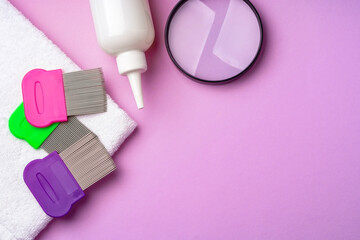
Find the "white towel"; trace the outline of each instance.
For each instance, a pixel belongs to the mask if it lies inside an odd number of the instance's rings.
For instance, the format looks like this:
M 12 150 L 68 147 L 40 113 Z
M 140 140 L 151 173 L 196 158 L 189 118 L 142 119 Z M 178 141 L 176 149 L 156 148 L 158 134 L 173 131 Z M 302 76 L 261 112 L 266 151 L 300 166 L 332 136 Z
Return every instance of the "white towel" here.
M 23 181 L 23 170 L 27 163 L 33 159 L 46 157 L 47 153 L 42 150 L 34 150 L 27 143 L 12 136 L 8 128 L 8 119 L 11 114 L 22 101 L 21 90 L 21 80 L 25 73 L 34 68 L 54 69 L 61 68 L 66 72 L 78 70 L 80 69 L 57 47 L 37 29 L 20 13 L 9 3 L 5 0 L 0 0 L 0 128 L 0 240 L 17 239 L 33 239 L 47 224 L 52 218 L 45 214 Z M 115 152 L 118 147 L 135 128 L 137 124 L 108 97 L 108 112 L 99 114 L 78 117 L 84 124 L 97 135 L 111 154 Z

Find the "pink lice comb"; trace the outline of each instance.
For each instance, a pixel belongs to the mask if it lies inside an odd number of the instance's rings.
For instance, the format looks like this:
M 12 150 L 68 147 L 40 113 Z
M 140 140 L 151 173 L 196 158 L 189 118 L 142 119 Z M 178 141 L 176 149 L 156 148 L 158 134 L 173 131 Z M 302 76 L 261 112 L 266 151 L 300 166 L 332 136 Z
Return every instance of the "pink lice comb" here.
M 33 69 L 26 74 L 22 81 L 22 89 L 24 104 L 25 116 L 29 123 L 36 127 L 46 127 L 56 122 L 66 122 L 68 116 L 80 115 L 98 113 L 106 111 L 106 93 L 104 87 L 103 75 L 100 69 L 94 69 L 63 74 L 61 69 L 48 71 L 41 69 Z

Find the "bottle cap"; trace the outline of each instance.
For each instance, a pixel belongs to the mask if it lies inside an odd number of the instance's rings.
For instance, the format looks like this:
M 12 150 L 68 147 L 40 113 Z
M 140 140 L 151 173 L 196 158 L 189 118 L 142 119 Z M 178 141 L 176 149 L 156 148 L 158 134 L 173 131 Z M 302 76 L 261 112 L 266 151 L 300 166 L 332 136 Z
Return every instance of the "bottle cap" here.
M 53 152 L 42 159 L 33 160 L 25 167 L 23 175 L 24 181 L 46 214 L 52 217 L 61 217 L 67 214 L 70 210 L 73 204 L 85 196 L 83 191 L 57 152 Z
M 136 50 L 132 50 L 120 54 L 116 57 L 119 73 L 123 75 L 127 75 L 129 80 L 134 97 L 138 108 L 140 109 L 144 107 L 143 100 L 141 82 L 141 74 L 147 70 L 147 65 L 145 56 L 144 52 Z
M 67 115 L 65 95 L 63 80 L 62 70 L 60 69 L 48 71 L 41 69 L 33 69 L 25 75 L 22 81 L 22 90 L 24 103 L 25 115 L 30 124 L 36 127 L 46 127 L 53 123 L 67 121 Z
M 38 149 L 59 124 L 60 123 L 55 123 L 47 127 L 43 128 L 38 128 L 33 126 L 26 120 L 23 103 L 21 103 L 18 108 L 14 111 L 10 117 L 8 122 L 10 131 L 14 136 L 20 139 L 27 141 L 30 145 L 36 149 Z

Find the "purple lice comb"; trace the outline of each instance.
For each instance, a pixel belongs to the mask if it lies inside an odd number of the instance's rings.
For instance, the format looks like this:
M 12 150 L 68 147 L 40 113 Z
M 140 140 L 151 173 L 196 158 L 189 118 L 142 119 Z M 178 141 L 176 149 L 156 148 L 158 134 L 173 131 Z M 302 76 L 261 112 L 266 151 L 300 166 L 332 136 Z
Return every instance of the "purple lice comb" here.
M 71 208 L 71 206 L 85 195 L 83 191 L 116 169 L 114 162 L 104 146 L 94 133 L 90 132 L 58 154 L 55 150 L 46 157 L 42 159 L 38 159 L 31 162 L 25 167 L 23 176 L 25 182 L 47 215 L 54 217 L 61 217 L 67 214 Z
M 84 192 L 75 179 L 57 152 L 53 152 L 42 159 L 38 159 L 31 162 L 25 167 L 23 175 L 25 182 L 32 193 L 46 214 L 52 217 L 61 217 L 67 214 L 73 204 L 85 196 Z

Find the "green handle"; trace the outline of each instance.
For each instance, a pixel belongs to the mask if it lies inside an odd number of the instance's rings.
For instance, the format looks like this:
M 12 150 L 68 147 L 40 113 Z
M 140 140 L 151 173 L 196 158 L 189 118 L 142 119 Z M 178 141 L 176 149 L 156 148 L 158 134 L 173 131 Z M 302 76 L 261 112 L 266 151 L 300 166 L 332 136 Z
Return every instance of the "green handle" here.
M 41 145 L 60 123 L 55 123 L 47 127 L 43 128 L 38 128 L 33 126 L 26 120 L 23 103 L 21 103 L 17 109 L 13 112 L 9 119 L 9 128 L 11 133 L 16 137 L 23 140 L 27 141 L 30 145 L 36 149 L 38 149 Z

